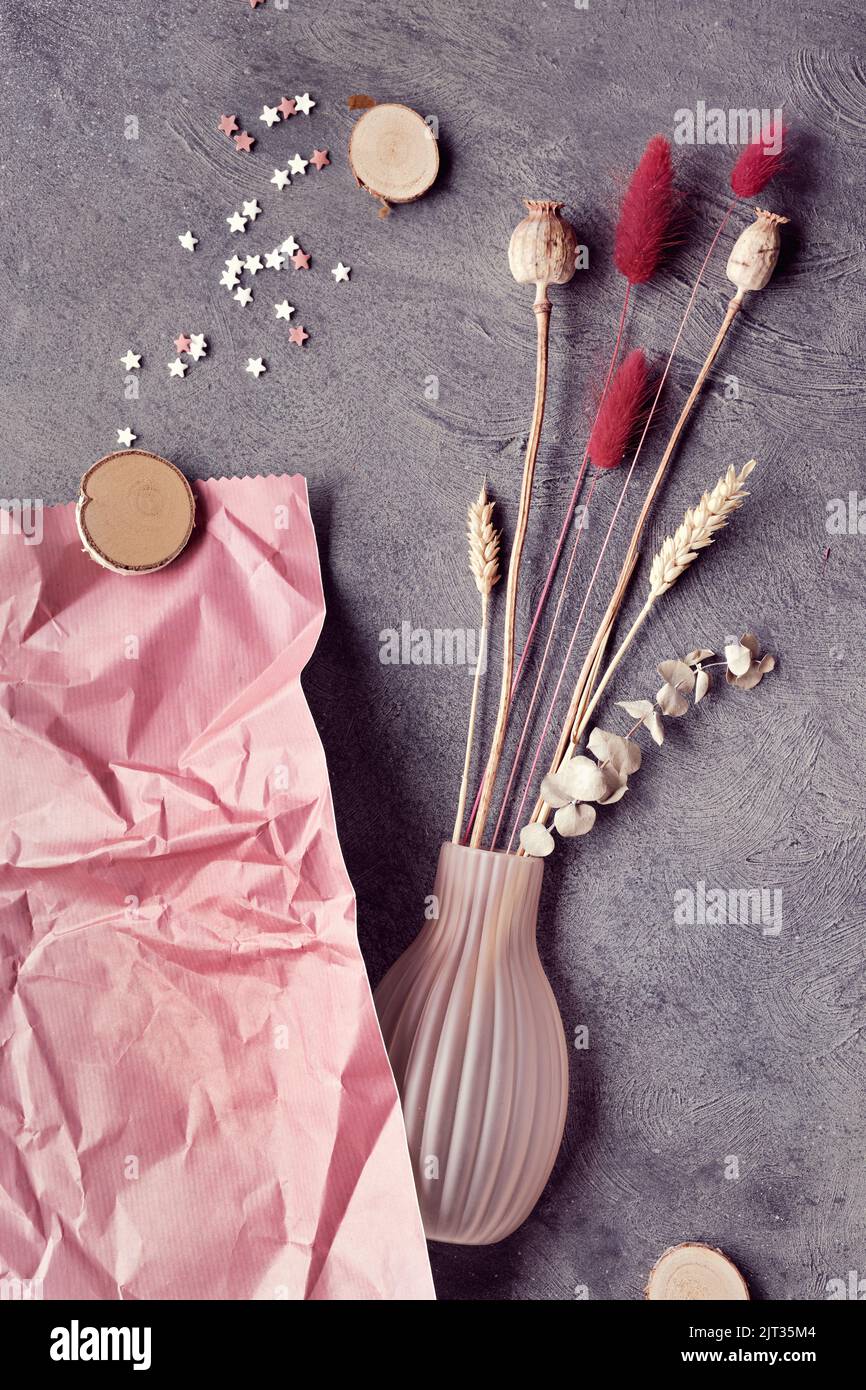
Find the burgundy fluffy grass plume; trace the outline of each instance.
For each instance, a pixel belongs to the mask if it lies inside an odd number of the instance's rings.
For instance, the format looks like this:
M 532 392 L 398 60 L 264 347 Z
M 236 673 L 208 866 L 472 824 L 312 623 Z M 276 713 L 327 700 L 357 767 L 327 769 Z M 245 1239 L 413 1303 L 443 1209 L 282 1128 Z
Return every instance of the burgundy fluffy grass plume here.
M 618 466 L 645 413 L 650 391 L 649 370 L 643 349 L 635 349 L 625 357 L 611 382 L 597 415 L 589 440 L 588 455 L 594 468 L 607 470 Z
M 762 131 L 741 153 L 732 170 L 730 184 L 735 196 L 749 198 L 758 195 L 779 170 L 784 160 L 784 141 L 788 130 L 784 125 L 777 129 L 774 121 L 767 129 Z
M 668 242 L 670 224 L 674 212 L 676 195 L 673 184 L 673 166 L 670 142 L 661 135 L 655 135 L 649 141 L 624 196 L 614 244 L 614 260 L 617 268 L 632 285 L 646 282 L 654 273 Z

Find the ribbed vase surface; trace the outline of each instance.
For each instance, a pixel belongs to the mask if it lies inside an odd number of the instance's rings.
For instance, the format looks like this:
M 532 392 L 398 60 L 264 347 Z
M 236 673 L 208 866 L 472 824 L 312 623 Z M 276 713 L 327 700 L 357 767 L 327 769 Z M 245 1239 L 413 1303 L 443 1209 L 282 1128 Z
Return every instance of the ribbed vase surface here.
M 381 1026 L 400 1093 L 424 1226 L 429 1239 L 464 1245 L 491 1245 L 513 1232 L 527 1218 L 546 1184 L 562 1140 L 569 1087 L 567 1050 L 561 1017 L 536 949 L 536 929 L 543 861 L 447 843 L 441 847 L 430 920 L 384 978 L 375 995 Z

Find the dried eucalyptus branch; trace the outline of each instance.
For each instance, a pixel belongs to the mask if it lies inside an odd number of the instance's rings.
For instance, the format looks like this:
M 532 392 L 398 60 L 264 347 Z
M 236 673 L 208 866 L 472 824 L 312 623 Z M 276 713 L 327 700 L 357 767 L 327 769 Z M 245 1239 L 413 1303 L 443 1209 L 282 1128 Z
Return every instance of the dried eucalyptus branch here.
M 623 700 L 616 703 L 635 721 L 624 736 L 597 727 L 593 729 L 586 746 L 593 757 L 579 753 L 543 780 L 542 793 L 547 803 L 555 809 L 554 826 L 563 839 L 581 836 L 591 831 L 596 819 L 595 805 L 612 805 L 622 799 L 628 789 L 629 776 L 641 767 L 642 751 L 633 736 L 644 726 L 656 744 L 664 742 L 664 717 L 682 717 L 690 708 L 687 696 L 692 693 L 695 706 L 710 689 L 710 668 L 725 666 L 727 681 L 741 689 L 752 690 L 775 665 L 774 657 L 760 654 L 756 636 L 746 633 L 739 642 L 726 644 L 724 661 L 713 661 L 714 652 L 704 648 L 695 649 L 682 659 L 676 658 L 662 662 L 656 669 L 664 681 L 654 699 Z M 532 821 L 521 830 L 520 843 L 524 853 L 534 857 L 545 857 L 555 848 L 555 840 L 546 826 Z

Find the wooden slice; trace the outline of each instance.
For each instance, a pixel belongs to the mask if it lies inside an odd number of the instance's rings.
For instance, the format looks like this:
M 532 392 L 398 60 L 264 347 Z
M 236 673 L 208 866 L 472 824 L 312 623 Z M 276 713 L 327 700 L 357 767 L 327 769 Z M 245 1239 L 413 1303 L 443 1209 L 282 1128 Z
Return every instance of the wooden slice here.
M 110 454 L 94 464 L 82 478 L 76 516 L 79 531 L 85 550 L 100 564 L 116 573 L 126 574 L 154 572 L 169 564 L 184 548 L 191 534 L 195 517 L 195 500 L 187 479 L 173 464 L 153 454 L 138 450 L 125 450 Z
M 374 106 L 358 119 L 351 134 L 349 146 L 349 162 L 358 183 L 386 204 L 411 202 L 422 196 L 432 185 L 438 175 L 439 163 L 438 144 L 429 126 L 417 112 L 403 105 L 386 103 Z
M 700 1300 L 713 1301 L 741 1301 L 750 1299 L 748 1288 L 742 1276 L 733 1264 L 720 1250 L 697 1243 L 682 1243 L 665 1251 L 651 1271 L 645 1293 L 647 1300 L 666 1301 Z

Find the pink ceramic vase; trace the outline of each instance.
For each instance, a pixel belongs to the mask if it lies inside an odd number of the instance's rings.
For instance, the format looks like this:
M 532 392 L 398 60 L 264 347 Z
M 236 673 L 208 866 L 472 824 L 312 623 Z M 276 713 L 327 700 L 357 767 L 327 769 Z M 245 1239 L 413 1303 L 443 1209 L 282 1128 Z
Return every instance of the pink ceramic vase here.
M 430 920 L 381 982 L 375 996 L 383 1033 L 402 1101 L 410 1153 L 427 1238 L 463 1245 L 488 1245 L 505 1238 L 527 1218 L 546 1184 L 561 1143 L 567 1107 L 568 1063 L 563 1024 L 536 947 L 536 924 L 544 861 L 446 843 L 441 848 Z

